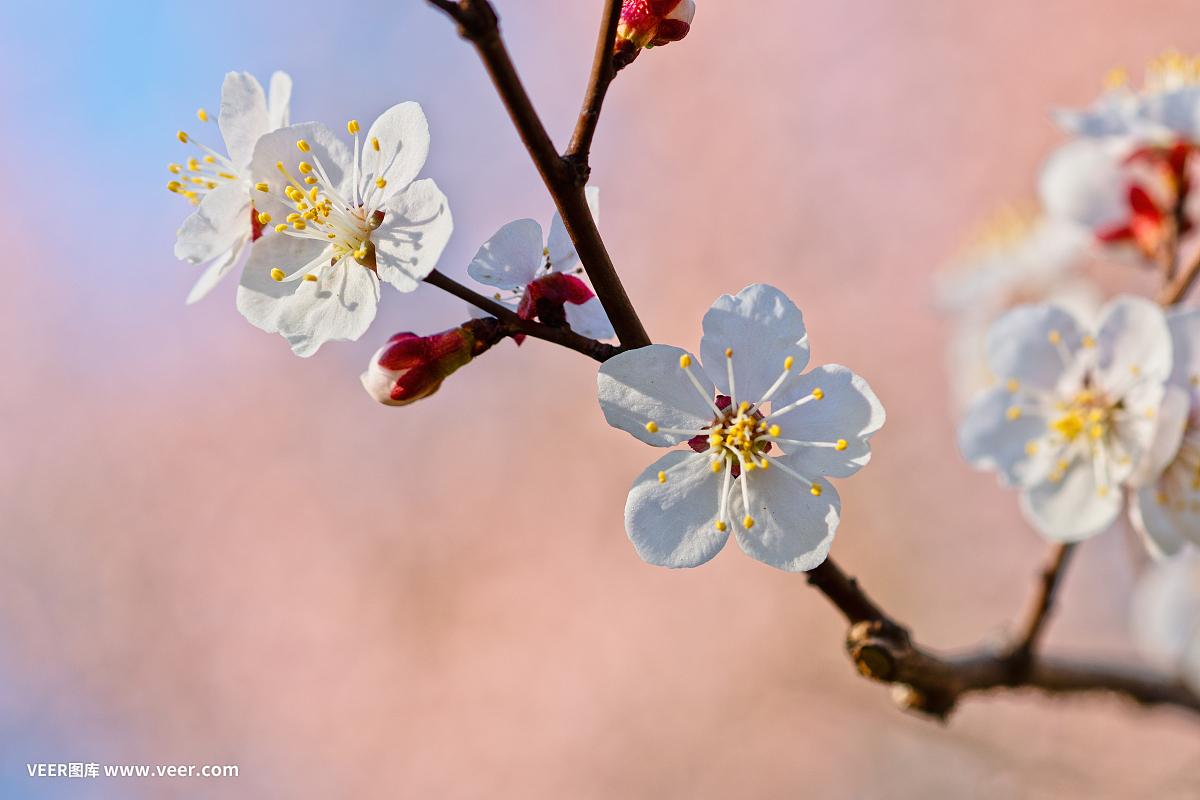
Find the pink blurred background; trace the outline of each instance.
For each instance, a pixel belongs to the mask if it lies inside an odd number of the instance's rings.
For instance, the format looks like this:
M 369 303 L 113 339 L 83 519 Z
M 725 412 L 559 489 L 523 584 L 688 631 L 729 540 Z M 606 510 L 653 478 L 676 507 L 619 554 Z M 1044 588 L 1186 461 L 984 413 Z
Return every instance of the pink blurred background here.
M 0 311 L 0 526 L 0 794 L 5 797 L 254 798 L 533 797 L 1194 798 L 1200 743 L 1194 720 L 1102 699 L 974 698 L 944 728 L 897 712 L 884 689 L 857 678 L 842 654 L 840 618 L 804 581 L 748 560 L 732 546 L 705 569 L 675 573 L 643 565 L 621 531 L 627 484 L 655 454 L 605 425 L 594 404 L 594 364 L 539 342 L 501 347 L 449 382 L 437 398 L 403 410 L 373 405 L 357 383 L 369 354 L 395 330 L 435 331 L 467 318 L 461 304 L 430 289 L 419 298 L 389 293 L 371 333 L 304 362 L 238 317 L 231 282 L 195 308 L 182 305 L 196 272 L 172 258 L 173 232 L 189 209 L 163 189 L 179 126 L 195 128 L 195 107 L 215 108 L 224 71 L 288 69 L 294 78 L 293 120 L 366 120 L 402 98 L 423 102 L 435 144 L 427 171 L 449 194 L 458 227 L 441 268 L 455 276 L 498 225 L 523 215 L 548 220 L 551 207 L 471 51 L 425 3 L 247 4 L 228 1 L 197 6 L 85 5 L 41 11 L 6 1 L 1 53 L 8 249 Z M 654 339 L 695 348 L 701 315 L 716 295 L 762 280 L 786 289 L 805 311 L 816 363 L 843 362 L 869 378 L 890 412 L 871 467 L 840 486 L 845 508 L 834 555 L 928 644 L 950 648 L 1001 635 L 1023 603 L 1044 546 L 1020 519 L 1014 497 L 958 458 L 943 354 L 950 327 L 933 312 L 932 275 L 996 204 L 1032 197 L 1038 162 L 1060 138 L 1047 117 L 1052 106 L 1090 102 L 1110 66 L 1139 67 L 1167 46 L 1200 50 L 1200 12 L 1190 0 L 975 3 L 703 0 L 688 40 L 644 55 L 615 85 L 596 146 L 594 179 L 603 191 L 602 229 Z M 600 3 L 499 0 L 506 35 L 531 91 L 558 141 L 566 138 L 586 76 Z M 1135 564 L 1119 530 L 1083 547 L 1048 642 L 1057 651 L 1132 657 L 1124 620 Z M 239 779 L 30 780 L 26 762 L 239 764 Z

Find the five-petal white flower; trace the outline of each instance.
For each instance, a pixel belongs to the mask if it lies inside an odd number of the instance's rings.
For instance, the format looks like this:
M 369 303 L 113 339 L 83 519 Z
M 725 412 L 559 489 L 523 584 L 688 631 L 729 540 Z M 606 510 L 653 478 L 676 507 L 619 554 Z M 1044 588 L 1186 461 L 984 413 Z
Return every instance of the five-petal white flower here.
M 598 398 L 607 421 L 649 445 L 668 448 L 687 442 L 691 449 L 667 453 L 634 481 L 625 509 L 626 530 L 640 556 L 649 563 L 675 568 L 696 566 L 710 560 L 726 543 L 731 525 L 743 550 L 755 559 L 787 571 L 808 571 L 826 560 L 840 517 L 840 499 L 825 477 L 847 477 L 858 471 L 870 458 L 869 439 L 884 424 L 884 409 L 866 382 L 843 366 L 828 365 L 801 375 L 809 359 L 808 338 L 800 310 L 775 287 L 758 284 L 719 298 L 703 318 L 702 365 L 683 349 L 659 344 L 622 353 L 603 364 L 598 375 Z
M 1169 464 L 1155 481 L 1143 487 L 1133 496 L 1130 511 L 1132 524 L 1144 537 L 1152 553 L 1159 556 L 1177 554 L 1188 542 L 1200 546 L 1200 309 L 1170 311 L 1167 321 L 1172 337 L 1174 362 L 1164 406 L 1164 422 L 1158 434 L 1161 451 L 1170 452 L 1173 444 L 1178 445 Z
M 960 428 L 960 447 L 966 459 L 978 467 L 995 469 L 1005 483 L 1019 488 L 1026 518 L 1046 537 L 1060 541 L 1078 541 L 1107 529 L 1116 518 L 1122 505 L 1122 486 L 1138 487 L 1155 478 L 1175 451 L 1169 440 L 1156 441 L 1156 434 L 1178 424 L 1165 418 L 1172 407 L 1163 404 L 1165 385 L 1172 368 L 1172 344 L 1164 314 L 1156 304 L 1142 298 L 1123 296 L 1104 306 L 1094 331 L 1061 308 L 1049 305 L 1021 306 L 1002 317 L 992 326 L 987 343 L 988 365 L 1001 384 L 978 398 Z
M 181 130 L 177 135 L 181 142 L 194 144 L 200 150 L 200 157 L 191 157 L 184 164 L 174 163 L 168 167 L 176 177 L 167 184 L 169 189 L 185 197 L 198 207 L 177 232 L 175 255 L 191 264 L 208 264 L 187 298 L 189 305 L 202 298 L 239 263 L 247 247 L 260 233 L 253 206 L 250 164 L 255 144 L 262 135 L 287 125 L 292 84 L 289 75 L 277 71 L 271 77 L 269 97 L 255 78 L 248 73 L 230 72 L 224 78 L 218 124 L 228 155 L 223 155 L 201 144 Z M 201 108 L 196 114 L 203 123 L 210 119 L 208 112 Z
M 580 272 L 580 258 L 560 216 L 556 211 L 551 223 L 548 239 L 543 240 L 543 231 L 539 223 L 531 219 L 523 219 L 505 225 L 482 246 L 468 267 L 468 274 L 477 281 L 510 293 L 507 297 L 497 292 L 495 299 L 528 320 L 539 314 L 539 300 L 562 309 L 566 322 L 574 332 L 595 339 L 610 339 L 616 335 L 599 300 L 575 273 Z M 590 186 L 585 193 L 594 218 L 599 219 L 599 190 Z
M 382 280 L 403 292 L 412 292 L 434 268 L 454 228 L 447 201 L 432 179 L 415 180 L 426 162 L 430 140 L 427 120 L 419 104 L 408 102 L 391 107 L 378 118 L 360 142 L 358 121 L 346 124 L 354 139 L 352 151 L 325 126 L 314 123 L 297 125 L 264 135 L 255 146 L 252 167 L 260 223 L 274 226 L 275 235 L 266 235 L 254 248 L 243 274 L 236 301 L 242 314 L 261 329 L 282 334 L 299 356 L 311 356 L 327 341 L 359 339 L 375 318 Z

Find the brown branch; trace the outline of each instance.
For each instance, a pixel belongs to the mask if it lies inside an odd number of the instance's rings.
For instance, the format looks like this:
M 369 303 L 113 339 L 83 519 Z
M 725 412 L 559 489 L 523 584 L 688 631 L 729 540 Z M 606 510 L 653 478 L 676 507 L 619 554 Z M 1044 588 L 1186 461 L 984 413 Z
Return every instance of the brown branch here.
M 552 327 L 530 320 L 523 319 L 510 309 L 499 303 L 460 284 L 442 273 L 435 270 L 426 277 L 425 281 L 494 316 L 504 325 L 505 334 L 509 336 L 523 335 L 553 343 L 583 354 L 602 363 L 618 353 L 619 349 L 611 345 L 580 335 L 567 328 Z
M 939 655 L 916 644 L 907 628 L 889 617 L 831 558 L 808 574 L 808 580 L 840 610 L 851 625 L 845 645 L 860 674 L 895 687 L 897 700 L 903 707 L 944 721 L 963 697 L 971 694 L 1007 690 L 1035 690 L 1055 696 L 1108 693 L 1145 705 L 1166 705 L 1200 713 L 1200 697 L 1176 679 L 1136 665 L 1103 665 L 1063 658 L 1040 656 L 1031 651 L 1027 661 L 1013 656 L 1020 649 L 981 647 L 956 656 Z M 1047 608 L 1051 607 L 1055 578 L 1042 584 L 1051 586 Z
M 589 84 L 581 111 L 565 158 L 574 165 L 576 181 L 582 185 L 586 183 L 590 173 L 590 151 L 608 89 L 616 75 L 613 52 L 623 4 L 621 0 L 607 0 L 607 6 L 597 42 Z
M 1160 304 L 1167 307 L 1174 305 L 1183 300 L 1190 291 L 1200 273 L 1200 250 L 1193 257 L 1189 264 L 1164 286 L 1157 299 Z
M 629 348 L 647 346 L 650 340 L 621 282 L 586 202 L 583 186 L 578 182 L 572 162 L 558 154 L 522 83 L 500 34 L 498 17 L 488 0 L 460 0 L 457 4 L 444 0 L 427 0 L 458 23 L 461 34 L 474 45 L 503 103 L 550 194 L 580 257 L 581 262 L 623 346 Z
M 1040 573 L 1035 596 L 1009 656 L 1016 666 L 1028 669 L 1030 665 L 1040 637 L 1051 614 L 1060 582 L 1074 548 L 1074 544 L 1057 544 L 1051 550 L 1047 562 Z

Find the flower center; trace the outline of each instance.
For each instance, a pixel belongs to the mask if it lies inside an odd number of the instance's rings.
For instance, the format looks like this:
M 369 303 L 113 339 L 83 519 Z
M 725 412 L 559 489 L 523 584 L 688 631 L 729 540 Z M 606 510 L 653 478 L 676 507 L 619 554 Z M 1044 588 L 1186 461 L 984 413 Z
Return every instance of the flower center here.
M 1061 414 L 1050 421 L 1049 426 L 1052 431 L 1058 434 L 1068 443 L 1075 441 L 1080 435 L 1086 435 L 1091 441 L 1100 441 L 1106 438 L 1111 427 L 1113 407 L 1090 390 L 1085 389 L 1076 394 L 1069 402 L 1057 404 Z
M 196 141 L 186 131 L 179 131 L 176 136 L 181 143 L 194 145 L 200 152 L 200 157 L 190 157 L 183 163 L 170 163 L 167 168 L 175 177 L 167 185 L 168 190 L 182 196 L 194 205 L 198 205 L 204 195 L 222 185 L 242 180 L 237 173 L 232 163 L 227 157 Z M 202 108 L 197 111 L 197 118 L 202 122 L 208 122 L 210 118 L 206 111 Z

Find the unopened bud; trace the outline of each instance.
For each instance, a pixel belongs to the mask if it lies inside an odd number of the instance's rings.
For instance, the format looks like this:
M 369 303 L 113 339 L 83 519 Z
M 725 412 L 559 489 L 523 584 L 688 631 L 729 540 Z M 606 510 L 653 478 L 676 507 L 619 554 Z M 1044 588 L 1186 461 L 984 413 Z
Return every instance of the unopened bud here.
M 410 332 L 396 334 L 374 355 L 368 368 L 361 377 L 363 386 L 374 399 L 386 405 L 404 406 L 430 396 L 437 392 L 446 378 L 484 352 L 503 337 L 499 321 L 490 318 L 470 321 L 459 327 L 429 336 L 420 336 Z
M 660 46 L 683 39 L 689 32 L 696 8 L 694 0 L 624 0 L 619 23 L 614 56 L 619 69 L 632 61 L 643 48 Z

